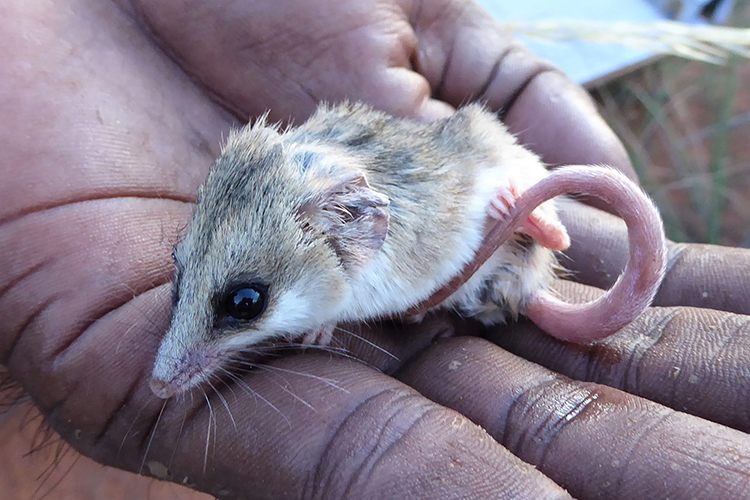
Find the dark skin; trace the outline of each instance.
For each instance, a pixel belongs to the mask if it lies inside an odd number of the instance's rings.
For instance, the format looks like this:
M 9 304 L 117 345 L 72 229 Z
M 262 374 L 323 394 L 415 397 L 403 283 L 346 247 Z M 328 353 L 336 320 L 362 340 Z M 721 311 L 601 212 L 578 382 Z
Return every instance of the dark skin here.
M 192 0 L 113 3 L 89 0 L 45 3 L 16 0 L 0 8 L 0 34 L 5 62 L 0 66 L 0 151 L 0 361 L 31 396 L 48 423 L 80 452 L 108 465 L 171 479 L 223 498 L 558 498 L 739 498 L 750 489 L 750 326 L 750 254 L 744 250 L 694 245 L 672 245 L 670 270 L 657 300 L 658 306 L 616 336 L 589 347 L 561 344 L 525 323 L 498 328 L 479 339 L 477 326 L 443 314 L 415 326 L 346 327 L 395 355 L 396 359 L 341 331 L 336 341 L 364 363 L 322 352 L 288 353 L 240 376 L 242 382 L 213 382 L 222 396 L 207 387 L 210 409 L 202 392 L 165 404 L 149 392 L 148 381 L 159 338 L 169 322 L 170 241 L 189 219 L 195 193 L 230 126 L 271 108 L 271 119 L 304 121 L 319 100 L 362 100 L 397 115 L 433 120 L 470 99 L 484 99 L 547 164 L 607 163 L 632 174 L 624 150 L 581 89 L 523 49 L 470 1 L 377 2 L 200 2 Z M 587 286 L 609 286 L 624 262 L 624 233 L 616 218 L 583 206 L 562 215 L 574 241 L 565 263 Z M 596 295 L 595 288 L 569 283 L 561 288 L 570 301 Z

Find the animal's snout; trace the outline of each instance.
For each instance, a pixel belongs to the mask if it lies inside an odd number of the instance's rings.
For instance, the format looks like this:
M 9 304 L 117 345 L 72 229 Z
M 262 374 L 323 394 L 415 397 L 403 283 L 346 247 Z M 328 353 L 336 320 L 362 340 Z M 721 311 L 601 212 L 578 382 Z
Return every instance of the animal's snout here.
M 152 377 L 149 383 L 149 387 L 156 396 L 163 399 L 167 399 L 173 396 L 177 392 L 177 388 L 175 384 L 165 381 L 156 377 Z

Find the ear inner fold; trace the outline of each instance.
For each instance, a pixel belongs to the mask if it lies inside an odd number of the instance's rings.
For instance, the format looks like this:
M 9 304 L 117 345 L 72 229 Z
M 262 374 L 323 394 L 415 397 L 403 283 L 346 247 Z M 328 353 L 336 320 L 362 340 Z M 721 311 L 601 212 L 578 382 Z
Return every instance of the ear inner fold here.
M 384 195 L 372 189 L 366 179 L 364 173 L 354 171 L 338 178 L 325 179 L 317 183 L 316 192 L 312 198 L 301 207 L 300 212 L 302 216 L 308 219 L 310 224 L 325 234 L 347 271 L 354 271 L 360 267 L 383 246 L 388 230 L 389 210 L 389 199 Z

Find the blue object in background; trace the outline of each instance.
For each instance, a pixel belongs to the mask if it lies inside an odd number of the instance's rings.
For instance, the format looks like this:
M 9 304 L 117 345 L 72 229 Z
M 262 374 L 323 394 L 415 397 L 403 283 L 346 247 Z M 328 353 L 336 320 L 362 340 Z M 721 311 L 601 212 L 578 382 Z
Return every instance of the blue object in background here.
M 734 0 L 542 0 L 525 0 L 521 2 L 510 0 L 478 0 L 481 5 L 500 22 L 511 22 L 530 23 L 541 21 L 582 20 L 605 22 L 649 23 L 667 20 L 676 20 L 692 23 L 725 23 L 734 5 Z M 518 36 L 519 40 L 534 53 L 553 62 L 577 82 L 585 85 L 597 84 L 655 57 L 652 53 L 621 46 L 584 41 L 545 41 Z
M 669 19 L 687 22 L 694 22 L 701 20 L 719 24 L 726 23 L 734 5 L 734 0 L 726 1 L 720 0 L 716 1 L 702 0 L 646 0 L 651 4 L 663 15 Z

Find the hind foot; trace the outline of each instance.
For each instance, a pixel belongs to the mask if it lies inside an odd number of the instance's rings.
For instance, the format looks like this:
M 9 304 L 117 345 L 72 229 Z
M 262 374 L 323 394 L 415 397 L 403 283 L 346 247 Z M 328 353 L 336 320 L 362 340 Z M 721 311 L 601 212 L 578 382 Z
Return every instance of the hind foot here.
M 555 217 L 551 217 L 542 207 L 537 207 L 521 225 L 515 230 L 529 236 L 542 246 L 551 250 L 560 251 L 567 249 L 570 244 L 570 238 L 564 226 Z M 487 206 L 487 213 L 490 217 L 499 221 L 505 220 L 521 195 L 521 191 L 512 179 L 508 185 L 500 188 Z

